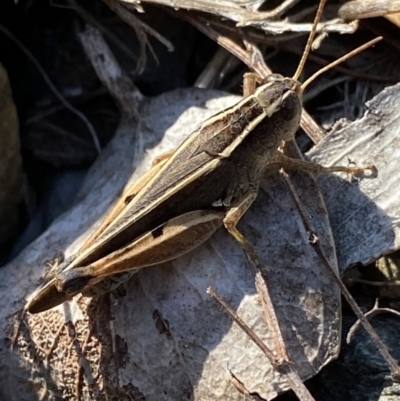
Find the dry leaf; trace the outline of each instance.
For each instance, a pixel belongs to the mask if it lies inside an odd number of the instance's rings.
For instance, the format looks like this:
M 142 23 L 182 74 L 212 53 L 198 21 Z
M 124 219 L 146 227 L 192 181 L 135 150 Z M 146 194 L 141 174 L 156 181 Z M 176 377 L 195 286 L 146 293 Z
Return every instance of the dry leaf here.
M 378 168 L 378 176 L 373 179 L 364 179 L 359 182 L 354 181 L 351 185 L 345 175 L 320 176 L 318 181 L 326 203 L 335 240 L 340 270 L 358 262 L 366 264 L 376 260 L 379 256 L 399 249 L 400 205 L 397 189 L 400 183 L 399 161 L 400 135 L 400 115 L 398 107 L 400 100 L 400 84 L 387 88 L 366 104 L 366 112 L 364 117 L 352 123 L 340 120 L 326 139 L 308 154 L 312 160 L 327 166 L 354 163 L 358 166 L 373 164 Z

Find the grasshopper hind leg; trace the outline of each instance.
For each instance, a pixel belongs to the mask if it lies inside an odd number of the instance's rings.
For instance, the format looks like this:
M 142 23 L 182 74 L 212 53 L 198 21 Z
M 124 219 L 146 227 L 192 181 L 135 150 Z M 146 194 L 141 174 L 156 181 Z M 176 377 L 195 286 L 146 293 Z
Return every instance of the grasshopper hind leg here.
M 115 280 L 111 278 L 124 273 L 132 274 L 142 268 L 162 263 L 176 258 L 192 250 L 208 239 L 223 223 L 226 214 L 222 211 L 212 210 L 197 210 L 183 214 L 171 219 L 152 230 L 145 233 L 123 248 L 113 252 L 88 265 L 76 267 L 61 272 L 55 279 L 55 285 L 58 291 L 74 295 L 79 292 L 85 291 L 90 287 L 96 287 L 106 279 L 112 279 L 105 283 L 105 288 L 109 285 L 118 284 L 120 280 L 125 280 L 127 276 L 121 275 Z
M 134 270 L 132 271 L 128 271 L 116 274 L 105 278 L 92 287 L 89 287 L 82 292 L 83 295 L 90 297 L 102 295 L 115 290 L 130 279 L 130 278 L 140 270 Z

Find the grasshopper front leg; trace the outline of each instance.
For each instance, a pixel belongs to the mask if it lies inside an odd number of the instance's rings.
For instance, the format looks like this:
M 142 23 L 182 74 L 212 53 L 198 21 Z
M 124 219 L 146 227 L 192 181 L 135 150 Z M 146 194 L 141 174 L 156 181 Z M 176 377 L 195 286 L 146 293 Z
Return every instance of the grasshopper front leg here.
M 377 173 L 377 168 L 373 165 L 368 165 L 364 167 L 335 166 L 337 165 L 326 167 L 314 162 L 288 157 L 280 152 L 276 152 L 275 158 L 270 164 L 276 164 L 284 168 L 286 167 L 292 169 L 299 170 L 313 174 L 329 174 L 335 172 L 343 172 L 357 176 L 362 174 L 364 175 L 368 171 L 370 172 L 365 176 L 371 178 L 375 177 Z

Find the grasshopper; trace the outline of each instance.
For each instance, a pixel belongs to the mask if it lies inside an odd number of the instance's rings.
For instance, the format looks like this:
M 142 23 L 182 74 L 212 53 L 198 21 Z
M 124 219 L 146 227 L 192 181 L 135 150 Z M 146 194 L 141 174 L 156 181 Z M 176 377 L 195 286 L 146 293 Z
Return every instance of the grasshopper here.
M 256 198 L 261 180 L 268 166 L 275 163 L 316 172 L 347 171 L 352 173 L 362 170 L 344 167 L 324 168 L 305 161 L 289 159 L 278 150 L 283 143 L 292 139 L 299 126 L 302 107 L 302 93 L 308 82 L 302 85 L 298 80 L 310 47 L 316 28 L 310 34 L 308 43 L 298 70 L 292 79 L 273 74 L 265 78 L 257 88 L 248 88 L 243 100 L 208 119 L 174 151 L 156 160 L 151 170 L 145 174 L 130 188 L 126 191 L 100 226 L 77 254 L 66 260 L 56 268 L 54 277 L 28 302 L 27 309 L 32 313 L 42 312 L 64 302 L 79 293 L 90 295 L 109 291 L 143 267 L 154 265 L 174 259 L 192 250 L 211 237 L 222 225 L 247 249 L 249 244 L 236 228 L 238 222 Z M 255 86 L 254 75 L 247 75 L 246 80 Z

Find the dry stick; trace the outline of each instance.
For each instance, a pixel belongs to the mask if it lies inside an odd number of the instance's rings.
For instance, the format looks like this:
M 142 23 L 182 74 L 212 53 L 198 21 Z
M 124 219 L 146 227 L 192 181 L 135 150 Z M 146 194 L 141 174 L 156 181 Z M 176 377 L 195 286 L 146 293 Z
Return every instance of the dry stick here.
M 231 54 L 220 46 L 214 54 L 212 58 L 202 72 L 197 78 L 193 86 L 199 88 L 206 88 L 210 87 L 217 79 L 218 81 L 220 77 L 227 65 L 230 65 L 229 60 L 234 59 Z M 237 62 L 239 62 L 236 58 Z
M 136 68 L 132 75 L 139 75 L 144 68 L 146 61 L 145 43 L 139 32 L 137 30 L 136 33 L 140 48 L 140 55 L 137 61 L 134 55 L 132 49 L 123 42 L 111 31 L 102 24 L 87 11 L 82 7 L 78 3 L 76 0 L 68 0 L 69 4 L 73 7 L 76 13 L 88 24 L 93 26 L 100 32 L 105 36 L 121 50 L 131 59 L 137 62 Z
M 295 6 L 300 0 L 284 0 L 283 2 L 273 9 L 269 11 L 261 11 L 257 10 L 257 14 L 253 17 L 248 19 L 242 19 L 238 21 L 237 26 L 246 26 L 254 24 L 252 23 L 257 23 L 266 21 L 271 20 L 275 20 L 282 15 L 291 8 Z
M 34 56 L 10 31 L 0 24 L 0 31 L 4 33 L 8 37 L 20 48 L 35 66 L 45 82 L 48 86 L 51 91 L 56 97 L 63 105 L 67 109 L 77 116 L 86 126 L 91 135 L 95 148 L 99 155 L 101 151 L 101 147 L 98 139 L 97 134 L 93 126 L 84 114 L 71 105 L 62 95 L 55 86 L 40 64 Z
M 261 53 L 255 45 L 248 40 L 244 41 L 248 51 L 244 49 L 231 39 L 214 30 L 211 26 L 204 23 L 192 13 L 180 11 L 180 15 L 200 31 L 212 39 L 218 44 L 226 49 L 237 57 L 251 69 L 255 71 L 262 78 L 264 78 L 272 73 L 272 72 L 265 63 Z M 321 128 L 303 108 L 300 125 L 314 143 L 317 144 L 325 137 L 325 133 Z
M 251 18 L 247 19 L 242 19 L 238 21 L 237 26 L 249 25 L 255 22 L 271 20 L 275 20 L 297 4 L 301 0 L 284 0 L 283 2 L 273 9 L 269 11 L 258 11 L 257 9 L 257 14 Z
M 310 32 L 310 23 L 292 23 L 286 20 L 280 21 L 259 21 L 264 19 L 277 13 L 274 10 L 266 12 L 255 11 L 249 10 L 244 7 L 239 6 L 239 2 L 227 1 L 222 2 L 210 1 L 174 0 L 172 3 L 171 0 L 146 0 L 145 3 L 166 6 L 173 10 L 190 10 L 217 15 L 230 20 L 234 23 L 241 24 L 245 24 L 251 22 L 253 26 L 258 25 L 263 22 L 271 22 L 267 28 L 273 34 L 278 34 L 284 31 L 298 32 L 305 33 Z M 331 33 L 354 33 L 357 25 L 354 21 L 346 22 L 336 19 L 326 21 L 318 24 L 318 29 Z M 134 4 L 133 0 L 127 0 L 125 4 Z M 277 10 L 279 15 L 281 10 Z M 135 4 L 140 2 L 136 0 Z M 284 3 L 290 2 L 288 0 Z
M 277 367 L 281 366 L 282 360 L 276 357 L 275 355 L 262 340 L 240 317 L 217 293 L 214 288 L 210 286 L 207 289 L 207 293 L 221 305 L 230 316 L 238 325 L 253 341 L 266 355 L 271 362 Z
M 216 292 L 212 287 L 208 287 L 207 292 L 211 297 L 217 301 L 230 316 L 249 337 L 266 355 L 273 365 L 280 373 L 286 377 L 292 390 L 295 392 L 300 401 L 311 401 L 315 400 L 300 378 L 289 360 L 278 358 L 273 353 L 262 340 L 238 315 Z
M 301 401 L 313 399 L 307 388 L 306 388 L 297 371 L 294 367 L 288 353 L 279 324 L 271 297 L 264 277 L 262 273 L 262 264 L 259 259 L 257 254 L 254 249 L 242 234 L 237 229 L 233 232 L 230 232 L 242 246 L 250 262 L 250 266 L 255 276 L 255 284 L 261 303 L 266 320 L 267 325 L 273 334 L 274 346 L 281 358 L 280 364 L 282 367 L 281 373 L 284 373 L 288 381 L 291 388 Z M 264 275 L 266 274 L 264 268 Z
M 41 112 L 39 112 L 33 116 L 28 118 L 25 122 L 28 125 L 42 120 L 47 117 L 52 115 L 58 112 L 64 108 L 63 105 L 55 105 Z M 103 95 L 107 93 L 105 88 L 101 88 L 88 93 L 86 96 L 82 97 L 73 104 L 80 104 L 97 97 Z
M 85 30 L 81 32 L 78 36 L 84 51 L 96 72 L 98 77 L 109 92 L 111 96 L 115 99 L 120 109 L 125 115 L 138 121 L 139 117 L 139 106 L 143 99 L 143 96 L 137 87 L 132 82 L 128 75 L 122 70 L 100 32 L 91 26 L 87 26 Z
M 270 18 L 275 18 L 282 15 L 283 14 L 288 10 L 296 5 L 300 0 L 283 0 L 282 3 L 275 8 L 269 12 Z M 264 15 L 266 14 L 265 12 Z
M 141 28 L 147 33 L 155 38 L 166 47 L 169 52 L 173 52 L 175 49 L 173 44 L 168 39 L 163 36 L 158 32 L 147 24 L 136 17 L 130 9 L 126 8 L 124 3 L 120 3 L 112 0 L 103 0 L 122 20 L 135 29 L 136 25 L 140 25 Z
M 296 34 L 281 34 L 282 38 L 279 36 L 273 37 L 265 35 L 253 30 L 249 31 L 246 31 L 246 36 L 259 43 L 274 47 L 275 49 L 291 53 L 300 56 L 304 53 L 298 45 L 294 45 L 291 43 L 292 39 L 296 39 L 300 36 L 304 36 L 304 33 Z M 335 66 L 336 71 L 354 78 L 373 81 L 394 83 L 400 81 L 400 76 L 394 76 L 388 77 L 380 75 L 376 75 L 365 72 L 356 71 L 342 65 Z M 207 19 L 205 16 L 197 17 L 201 23 L 207 26 L 219 27 L 229 32 L 237 34 L 237 28 L 229 25 L 224 25 L 223 22 Z M 312 61 L 322 66 L 329 64 L 329 60 L 314 53 L 309 53 L 308 57 L 308 61 Z
M 254 249 L 242 234 L 237 229 L 234 233 L 230 232 L 242 246 L 250 262 L 250 266 L 255 276 L 255 285 L 260 298 L 266 320 L 267 326 L 270 327 L 274 335 L 274 347 L 284 362 L 285 360 L 287 364 L 291 364 L 290 358 L 287 352 L 286 347 L 280 328 L 269 291 L 262 273 L 262 265 Z
M 307 213 L 304 209 L 300 199 L 287 173 L 282 173 L 291 192 L 301 216 L 304 226 L 309 234 L 310 238 L 313 237 L 309 242 L 312 247 L 322 261 L 327 271 L 336 282 L 338 284 L 343 295 L 357 317 L 374 342 L 379 351 L 386 361 L 388 363 L 393 379 L 400 382 L 400 368 L 396 360 L 392 357 L 387 348 L 382 342 L 377 333 L 363 313 L 360 308 L 339 276 L 330 264 L 325 255 L 321 247 L 318 237 L 314 234 L 315 232 L 311 222 L 307 217 Z

